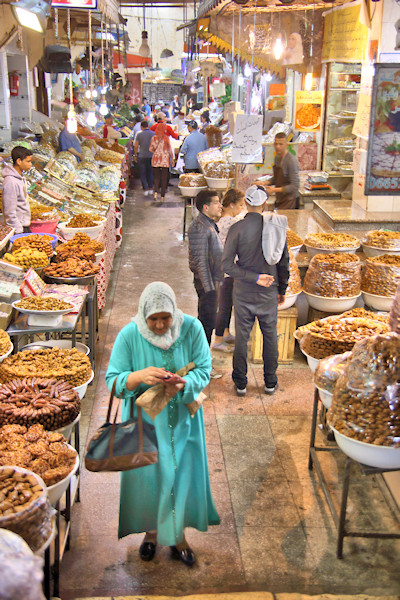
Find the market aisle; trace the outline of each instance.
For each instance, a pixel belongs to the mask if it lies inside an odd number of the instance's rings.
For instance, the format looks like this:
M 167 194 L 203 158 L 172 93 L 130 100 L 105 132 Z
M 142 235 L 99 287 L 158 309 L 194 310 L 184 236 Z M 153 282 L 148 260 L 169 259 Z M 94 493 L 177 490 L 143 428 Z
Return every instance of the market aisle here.
M 230 374 L 230 356 L 214 357 L 225 377 L 212 382 L 204 409 L 212 490 L 222 524 L 203 534 L 189 529 L 188 539 L 197 554 L 198 562 L 192 570 L 171 560 L 168 548 L 159 548 L 152 563 L 143 563 L 137 556 L 142 534 L 117 541 L 119 474 L 82 473 L 81 503 L 74 506 L 71 545 L 62 562 L 61 599 L 66 600 L 76 598 L 152 594 L 174 595 L 259 590 L 281 592 L 355 594 L 368 592 L 379 596 L 398 593 L 400 589 L 400 576 L 397 565 L 400 558 L 400 542 L 391 540 L 345 540 L 343 561 L 336 560 L 336 534 L 321 492 L 307 466 L 313 390 L 311 374 L 304 360 L 278 370 L 280 390 L 271 398 L 263 394 L 262 370 L 258 364 L 250 367 L 248 393 L 244 399 L 233 395 Z M 124 211 L 123 243 L 117 254 L 107 304 L 101 315 L 94 407 L 91 412 L 90 396 L 86 397 L 82 425 L 89 428 L 89 436 L 104 421 L 108 399 L 104 378 L 110 352 L 117 333 L 135 315 L 141 290 L 152 280 L 166 280 L 176 292 L 179 308 L 196 315 L 196 300 L 187 263 L 187 246 L 182 241 L 182 201 L 172 190 L 163 207 L 156 206 L 138 190 L 129 194 Z M 358 475 L 352 481 L 349 508 L 359 527 L 394 528 L 373 481 Z M 327 469 L 332 490 L 339 490 L 337 476 L 342 473 L 344 461 L 340 452 L 326 454 L 321 460 Z

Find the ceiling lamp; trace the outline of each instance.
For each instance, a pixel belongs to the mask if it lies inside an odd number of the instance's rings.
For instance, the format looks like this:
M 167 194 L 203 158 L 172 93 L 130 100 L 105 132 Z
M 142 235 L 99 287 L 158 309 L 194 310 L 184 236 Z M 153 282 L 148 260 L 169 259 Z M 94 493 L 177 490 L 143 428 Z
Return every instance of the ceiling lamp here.
M 142 42 L 140 47 L 139 48 L 139 55 L 143 57 L 150 57 L 151 53 L 150 48 L 147 41 L 148 37 L 148 32 L 146 31 L 142 31 Z
M 173 52 L 170 49 L 166 48 L 161 52 L 160 58 L 168 58 L 173 56 Z
M 46 22 L 49 12 L 49 4 L 44 0 L 21 0 L 10 3 L 13 14 L 20 26 L 28 28 L 41 33 L 44 33 L 46 29 Z
M 279 36 L 276 40 L 274 46 L 273 52 L 276 60 L 280 60 L 283 54 L 284 48 L 281 37 Z
M 67 131 L 70 133 L 76 133 L 77 131 L 77 120 L 76 115 L 73 104 L 70 104 L 69 110 L 68 113 L 66 125 L 67 127 Z

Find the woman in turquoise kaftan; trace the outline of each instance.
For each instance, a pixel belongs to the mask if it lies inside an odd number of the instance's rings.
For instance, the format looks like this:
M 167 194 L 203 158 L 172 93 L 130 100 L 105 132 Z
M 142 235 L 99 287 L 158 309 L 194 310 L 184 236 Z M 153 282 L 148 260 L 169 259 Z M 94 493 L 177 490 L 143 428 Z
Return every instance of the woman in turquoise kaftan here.
M 140 550 L 142 560 L 152 560 L 157 543 L 171 546 L 172 556 L 190 565 L 195 562 L 194 553 L 187 545 L 184 535 L 184 527 L 193 527 L 200 531 L 207 531 L 209 525 L 216 525 L 220 522 L 211 494 L 209 478 L 202 406 L 192 418 L 186 405 L 196 399 L 209 382 L 211 367 L 210 351 L 203 328 L 198 319 L 184 314 L 177 308 L 173 290 L 166 283 L 154 282 L 145 288 L 140 298 L 138 314 L 117 336 L 111 355 L 106 377 L 109 390 L 117 377 L 116 394 L 127 400 L 138 396 L 151 386 L 161 382 L 166 376 L 165 370 L 175 372 L 193 360 L 196 367 L 185 376 L 185 384 L 166 384 L 167 396 L 171 398 L 167 405 L 153 420 L 142 410 L 143 418 L 155 426 L 158 443 L 159 460 L 156 464 L 122 473 L 119 521 L 119 539 L 132 533 L 147 532 Z M 121 420 L 129 419 L 129 401 L 124 401 Z

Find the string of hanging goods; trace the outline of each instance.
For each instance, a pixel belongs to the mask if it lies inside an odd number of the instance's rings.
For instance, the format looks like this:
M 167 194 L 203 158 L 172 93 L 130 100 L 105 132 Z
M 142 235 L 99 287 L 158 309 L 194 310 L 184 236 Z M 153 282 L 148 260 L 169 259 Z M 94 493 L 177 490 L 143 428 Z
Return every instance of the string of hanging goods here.
M 76 114 L 74 109 L 73 100 L 73 88 L 72 73 L 70 71 L 69 76 L 70 103 L 67 119 L 67 129 L 69 133 L 76 133 L 77 129 L 77 121 Z M 68 7 L 67 12 L 67 33 L 69 50 L 71 51 L 71 40 L 70 17 L 70 10 Z
M 89 42 L 89 65 L 90 87 L 90 97 L 92 101 L 93 95 L 93 80 L 92 57 L 92 14 L 90 9 L 88 12 Z M 94 109 L 94 105 L 88 113 L 86 121 L 89 126 L 93 127 L 97 124 L 97 120 Z

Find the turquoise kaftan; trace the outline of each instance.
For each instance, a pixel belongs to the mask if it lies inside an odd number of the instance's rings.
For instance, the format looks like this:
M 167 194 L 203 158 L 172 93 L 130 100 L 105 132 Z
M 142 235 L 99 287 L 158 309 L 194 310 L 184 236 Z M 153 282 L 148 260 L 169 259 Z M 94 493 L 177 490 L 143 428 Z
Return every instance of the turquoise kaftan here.
M 142 394 L 149 386 L 142 384 L 132 392 L 126 390 L 126 379 L 130 373 L 151 366 L 163 368 L 173 372 L 193 361 L 197 367 L 185 376 L 186 384 L 184 390 L 176 395 L 153 421 L 143 410 L 143 419 L 155 426 L 158 443 L 159 462 L 153 465 L 121 473 L 121 486 L 119 524 L 119 538 L 135 533 L 157 530 L 157 541 L 162 545 L 174 545 L 181 542 L 184 527 L 192 527 L 205 532 L 209 525 L 216 525 L 220 522 L 211 494 L 209 478 L 202 406 L 192 419 L 185 404 L 192 402 L 208 384 L 211 367 L 211 356 L 202 325 L 196 318 L 184 314 L 184 320 L 179 337 L 167 351 L 153 345 L 141 336 L 136 324 L 132 322 L 122 329 L 115 341 L 106 375 L 107 386 L 111 389 L 114 378 L 118 376 L 116 394 L 128 398 Z M 129 419 L 129 402 L 123 402 L 122 420 Z

